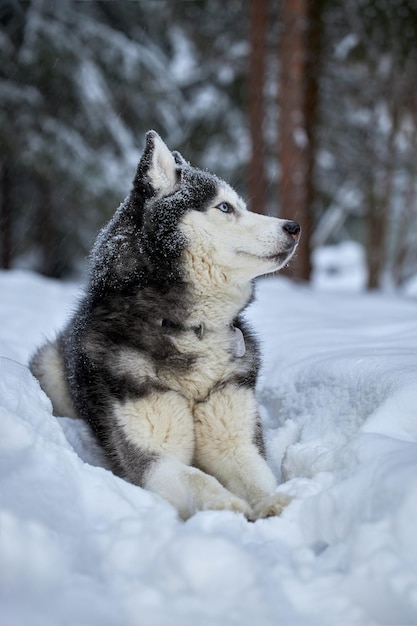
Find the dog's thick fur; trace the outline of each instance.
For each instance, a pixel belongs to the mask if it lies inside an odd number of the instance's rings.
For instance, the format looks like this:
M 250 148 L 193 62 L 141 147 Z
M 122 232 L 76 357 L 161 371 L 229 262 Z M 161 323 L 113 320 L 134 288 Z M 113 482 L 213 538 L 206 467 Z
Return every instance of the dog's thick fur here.
M 295 222 L 251 214 L 233 189 L 217 177 L 188 165 L 178 152 L 171 153 L 155 131 L 149 131 L 130 195 L 100 234 L 91 255 L 91 268 L 86 293 L 71 321 L 55 341 L 42 346 L 31 360 L 31 369 L 50 398 L 56 414 L 83 418 L 90 426 L 115 473 L 133 483 L 156 492 L 174 505 L 184 519 L 201 509 L 229 509 L 244 513 L 250 520 L 280 513 L 286 501 L 276 491 L 276 481 L 266 462 L 261 426 L 254 394 L 259 362 L 257 342 L 240 314 L 252 298 L 252 278 L 277 270 L 289 260 L 297 245 L 300 229 Z

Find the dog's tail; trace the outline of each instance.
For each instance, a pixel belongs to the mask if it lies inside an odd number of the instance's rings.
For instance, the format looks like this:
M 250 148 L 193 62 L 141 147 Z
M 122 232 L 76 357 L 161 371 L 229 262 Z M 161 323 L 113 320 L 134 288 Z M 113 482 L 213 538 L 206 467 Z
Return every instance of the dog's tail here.
M 38 380 L 42 389 L 48 396 L 52 403 L 54 415 L 76 418 L 77 415 L 71 399 L 66 378 L 64 364 L 57 341 L 52 342 L 48 341 L 35 352 L 30 361 L 29 366 L 32 373 Z

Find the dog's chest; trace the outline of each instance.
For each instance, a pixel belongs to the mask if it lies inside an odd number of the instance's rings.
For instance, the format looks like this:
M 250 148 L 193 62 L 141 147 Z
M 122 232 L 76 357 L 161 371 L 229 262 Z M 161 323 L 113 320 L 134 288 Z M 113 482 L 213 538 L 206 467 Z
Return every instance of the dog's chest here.
M 205 400 L 211 390 L 218 384 L 247 371 L 250 365 L 246 356 L 246 348 L 244 338 L 240 330 L 230 327 L 219 333 L 207 332 L 200 338 L 194 333 L 185 333 L 172 339 L 178 353 L 185 360 L 189 359 L 189 366 L 183 369 L 175 367 L 175 358 L 171 364 L 169 360 L 159 369 L 158 378 L 171 389 L 179 392 L 190 400 L 197 401 Z

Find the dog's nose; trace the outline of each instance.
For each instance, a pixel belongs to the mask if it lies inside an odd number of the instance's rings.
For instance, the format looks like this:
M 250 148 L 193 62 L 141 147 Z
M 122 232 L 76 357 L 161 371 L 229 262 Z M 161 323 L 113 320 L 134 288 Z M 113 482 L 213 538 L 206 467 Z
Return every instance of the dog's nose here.
M 288 220 L 283 226 L 283 229 L 296 241 L 299 239 L 301 231 L 301 227 L 300 226 L 297 222 Z

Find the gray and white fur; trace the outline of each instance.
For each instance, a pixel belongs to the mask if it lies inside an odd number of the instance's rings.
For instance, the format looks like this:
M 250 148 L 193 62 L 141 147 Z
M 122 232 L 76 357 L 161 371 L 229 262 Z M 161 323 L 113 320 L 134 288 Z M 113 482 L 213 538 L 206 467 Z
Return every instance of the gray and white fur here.
M 55 341 L 42 346 L 34 355 L 29 366 L 52 401 L 55 414 L 82 418 L 90 425 L 114 473 L 135 484 L 160 494 L 177 509 L 184 519 L 203 509 L 227 509 L 244 513 L 250 520 L 279 514 L 288 500 L 276 492 L 276 481 L 266 461 L 261 425 L 254 392 L 259 366 L 258 344 L 241 313 L 252 299 L 254 277 L 277 270 L 289 261 L 299 241 L 300 227 L 294 222 L 250 213 L 243 201 L 227 183 L 209 173 L 190 166 L 179 153 L 170 151 L 155 131 L 149 131 L 131 192 L 98 237 L 91 255 L 90 271 L 85 294 L 71 320 Z

